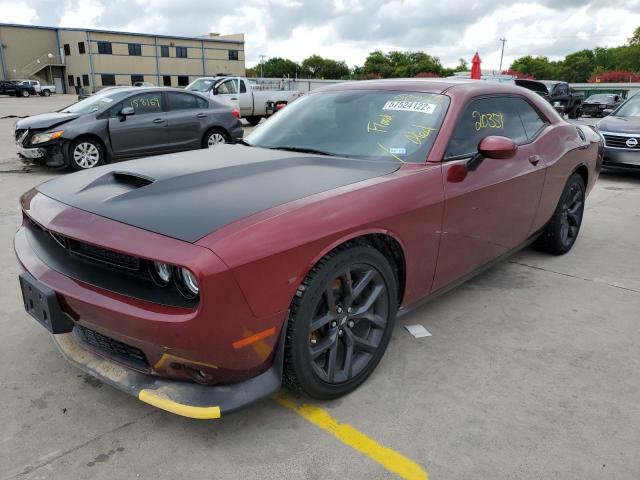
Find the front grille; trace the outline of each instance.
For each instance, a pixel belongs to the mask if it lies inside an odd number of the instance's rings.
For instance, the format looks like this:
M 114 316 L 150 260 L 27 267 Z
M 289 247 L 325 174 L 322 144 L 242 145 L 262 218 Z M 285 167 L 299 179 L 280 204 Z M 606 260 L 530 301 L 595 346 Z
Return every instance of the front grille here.
M 640 135 L 636 137 L 620 136 L 619 135 L 603 134 L 605 141 L 605 145 L 608 147 L 630 149 L 640 149 Z M 627 141 L 632 138 L 635 138 L 636 144 L 632 146 L 627 145 Z
M 15 141 L 22 144 L 24 143 L 24 140 L 28 131 L 29 130 L 23 129 L 16 129 L 15 132 Z
M 149 368 L 149 363 L 143 351 L 137 348 L 119 341 L 90 329 L 80 325 L 76 325 L 74 329 L 78 338 L 85 344 L 105 354 L 110 357 L 123 361 L 139 368 Z
M 91 260 L 122 268 L 133 271 L 140 271 L 140 259 L 136 257 L 120 253 L 115 251 L 60 236 L 62 235 L 55 234 L 56 237 L 61 237 L 66 240 L 67 249 L 72 253 Z

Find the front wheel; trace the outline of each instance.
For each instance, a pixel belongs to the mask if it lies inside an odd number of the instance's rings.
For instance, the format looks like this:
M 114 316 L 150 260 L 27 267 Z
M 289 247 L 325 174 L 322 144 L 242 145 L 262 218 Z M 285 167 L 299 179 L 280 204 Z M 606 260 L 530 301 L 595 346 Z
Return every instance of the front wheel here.
M 85 170 L 104 164 L 104 152 L 101 145 L 95 140 L 86 138 L 82 138 L 72 143 L 69 150 L 70 159 L 69 163 L 71 168 L 75 170 Z
M 585 199 L 585 186 L 583 178 L 578 174 L 574 173 L 569 179 L 561 196 L 557 207 L 552 217 L 541 235 L 536 241 L 533 246 L 537 249 L 549 253 L 559 255 L 567 253 L 573 246 L 579 233 L 583 216 Z
M 246 119 L 250 125 L 255 126 L 261 121 L 262 117 L 260 116 L 247 116 Z
M 397 282 L 389 261 L 377 250 L 369 246 L 342 246 L 325 256 L 312 270 L 300 286 L 292 303 L 288 322 L 285 349 L 285 384 L 295 390 L 302 391 L 313 398 L 328 399 L 339 397 L 353 391 L 373 372 L 383 355 L 391 337 L 397 309 Z
M 21 94 L 22 96 L 22 97 L 26 98 L 30 96 L 30 92 L 27 90 L 22 90 Z

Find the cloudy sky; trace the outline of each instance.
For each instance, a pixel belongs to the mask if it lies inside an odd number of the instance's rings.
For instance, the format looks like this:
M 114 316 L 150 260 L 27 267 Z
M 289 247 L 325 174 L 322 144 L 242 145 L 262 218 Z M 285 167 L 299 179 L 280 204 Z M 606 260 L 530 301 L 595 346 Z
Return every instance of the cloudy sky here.
M 506 37 L 504 68 L 515 58 L 525 55 L 546 55 L 555 60 L 577 49 L 622 45 L 640 23 L 640 0 L 540 0 L 527 2 L 510 0 L 492 2 L 484 0 L 178 0 L 33 0 L 22 2 L 0 0 L 1 21 L 27 24 L 98 28 L 191 36 L 198 36 L 208 32 L 245 33 L 247 67 L 256 64 L 260 55 L 286 57 L 299 61 L 314 53 L 346 61 L 350 66 L 361 65 L 371 50 L 420 50 L 439 57 L 445 66 L 456 66 L 459 57 L 470 59 L 476 50 L 480 52 L 485 69 L 498 68 L 500 59 L 500 37 Z

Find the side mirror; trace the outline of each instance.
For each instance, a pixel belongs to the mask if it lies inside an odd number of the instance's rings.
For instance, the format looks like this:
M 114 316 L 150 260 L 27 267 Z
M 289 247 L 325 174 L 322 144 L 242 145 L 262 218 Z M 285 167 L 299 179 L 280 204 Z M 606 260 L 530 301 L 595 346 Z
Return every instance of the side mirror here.
M 612 114 L 614 110 L 612 109 L 604 109 L 602 112 L 604 116 L 608 116 Z
M 135 111 L 133 107 L 124 107 L 120 110 L 119 114 L 120 116 L 125 117 L 135 114 Z
M 509 159 L 514 157 L 518 148 L 517 144 L 512 140 L 506 137 L 498 136 L 488 136 L 481 140 L 478 146 L 478 152 L 467 162 L 466 167 L 468 171 L 474 171 L 482 162 L 485 158 L 496 159 Z

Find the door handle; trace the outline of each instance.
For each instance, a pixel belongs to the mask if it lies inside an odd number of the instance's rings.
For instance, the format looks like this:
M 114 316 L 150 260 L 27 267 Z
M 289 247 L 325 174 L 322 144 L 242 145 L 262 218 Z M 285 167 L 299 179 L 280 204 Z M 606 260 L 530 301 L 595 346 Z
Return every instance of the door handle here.
M 540 162 L 541 158 L 539 155 L 533 155 L 529 157 L 528 160 L 531 164 L 535 166 Z
M 195 116 L 197 116 L 197 118 L 205 118 L 206 116 L 206 114 L 204 113 L 199 113 Z
M 238 98 L 236 97 L 232 97 L 229 99 L 234 100 L 238 100 Z
M 160 124 L 158 123 L 163 123 L 165 120 L 162 118 L 157 118 L 153 120 L 153 123 Z

